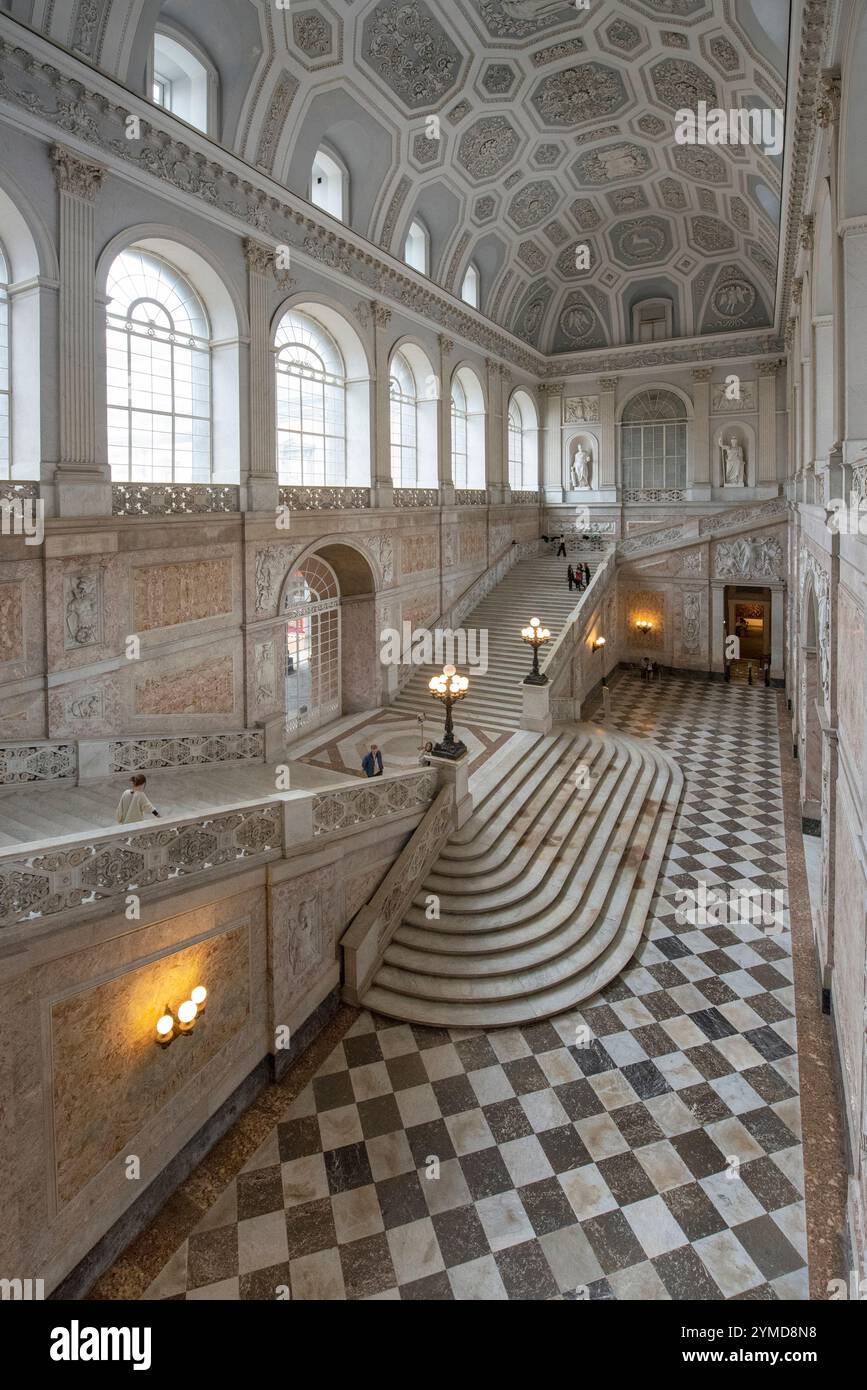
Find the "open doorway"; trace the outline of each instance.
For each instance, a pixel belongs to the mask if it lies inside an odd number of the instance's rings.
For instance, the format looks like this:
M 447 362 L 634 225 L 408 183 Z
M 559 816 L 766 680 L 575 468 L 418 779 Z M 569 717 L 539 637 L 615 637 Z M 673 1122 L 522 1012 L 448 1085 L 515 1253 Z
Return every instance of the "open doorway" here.
M 725 646 L 728 676 L 731 681 L 752 684 L 764 684 L 769 680 L 771 657 L 771 592 L 767 588 L 744 586 L 727 586 L 725 590 Z

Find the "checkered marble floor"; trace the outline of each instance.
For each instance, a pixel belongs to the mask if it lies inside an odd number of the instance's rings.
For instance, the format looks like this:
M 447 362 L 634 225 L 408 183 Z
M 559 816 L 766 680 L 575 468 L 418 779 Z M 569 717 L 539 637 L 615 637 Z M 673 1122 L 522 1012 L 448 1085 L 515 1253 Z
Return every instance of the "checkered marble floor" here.
M 796 1042 L 789 935 L 750 925 L 696 925 L 677 919 L 678 891 L 706 884 L 786 889 L 786 872 L 774 691 L 670 679 L 648 686 L 629 676 L 613 689 L 613 725 L 652 738 L 681 762 L 688 782 L 643 943 L 627 972 L 579 1010 L 531 1027 L 487 1032 L 417 1028 L 362 1012 L 262 1146 L 145 1293 L 146 1298 L 229 1299 L 806 1299 L 808 1295 Z

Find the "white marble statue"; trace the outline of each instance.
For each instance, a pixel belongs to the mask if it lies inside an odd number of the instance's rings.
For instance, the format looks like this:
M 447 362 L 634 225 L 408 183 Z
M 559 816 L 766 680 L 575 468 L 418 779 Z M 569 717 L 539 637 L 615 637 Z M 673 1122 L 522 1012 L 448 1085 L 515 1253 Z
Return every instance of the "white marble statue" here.
M 573 488 L 578 489 L 591 487 L 591 475 L 592 457 L 589 451 L 585 450 L 583 445 L 579 443 L 574 455 L 571 465 L 571 480 Z
M 720 445 L 723 461 L 723 474 L 724 486 L 745 487 L 747 479 L 747 464 L 744 449 L 735 436 L 731 436 L 726 444 L 724 440 Z

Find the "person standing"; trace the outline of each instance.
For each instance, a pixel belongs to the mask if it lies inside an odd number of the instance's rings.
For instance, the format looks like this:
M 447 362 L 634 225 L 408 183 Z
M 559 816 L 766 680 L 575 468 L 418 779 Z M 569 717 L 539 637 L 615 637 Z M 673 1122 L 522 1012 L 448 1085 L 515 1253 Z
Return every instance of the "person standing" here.
M 123 792 L 118 805 L 116 815 L 117 823 L 124 824 L 144 820 L 150 815 L 159 818 L 159 814 L 145 793 L 146 777 L 142 774 L 134 774 L 130 779 L 130 787 Z
M 565 558 L 567 554 L 564 535 L 561 534 L 558 538 L 557 543 L 556 557 L 560 558 L 561 556 Z
M 570 562 L 567 569 L 567 576 L 570 593 L 577 584 L 577 577 Z
M 583 562 L 582 566 L 584 577 L 584 581 L 585 587 L 589 586 L 591 578 L 591 573 L 589 565 L 587 562 Z
M 362 761 L 362 768 L 366 776 L 369 778 L 383 775 L 383 760 L 381 752 L 376 744 L 372 744 L 369 751 Z

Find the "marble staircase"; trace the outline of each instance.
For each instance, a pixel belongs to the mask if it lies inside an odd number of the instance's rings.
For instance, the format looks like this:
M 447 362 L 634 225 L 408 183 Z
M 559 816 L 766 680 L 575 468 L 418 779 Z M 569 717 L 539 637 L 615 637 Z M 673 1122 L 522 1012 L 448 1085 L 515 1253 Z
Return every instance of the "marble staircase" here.
M 570 725 L 568 731 L 547 735 L 518 731 L 472 779 L 474 811 L 465 826 L 451 835 L 392 939 L 362 1005 L 412 1024 L 455 1027 L 498 1027 L 528 1023 L 568 1009 L 596 993 L 629 963 L 641 938 L 683 786 L 681 769 L 653 744 L 591 725 Z M 439 904 L 439 917 L 427 918 L 432 894 Z
M 488 670 L 483 673 L 469 667 L 470 692 L 457 709 L 455 716 L 457 724 L 477 724 L 487 728 L 517 730 L 520 726 L 522 703 L 521 683 L 530 668 L 531 654 L 519 635 L 532 617 L 538 617 L 555 638 L 567 623 L 582 594 L 568 590 L 567 565 L 576 562 L 576 553 L 571 550 L 568 559 L 538 556 L 519 562 L 464 620 L 462 627 L 488 633 Z M 434 712 L 427 682 L 442 668 L 434 666 L 419 666 L 392 705 L 397 711 L 430 717 Z M 586 560 L 593 575 L 601 561 L 598 553 L 581 553 L 578 558 Z

